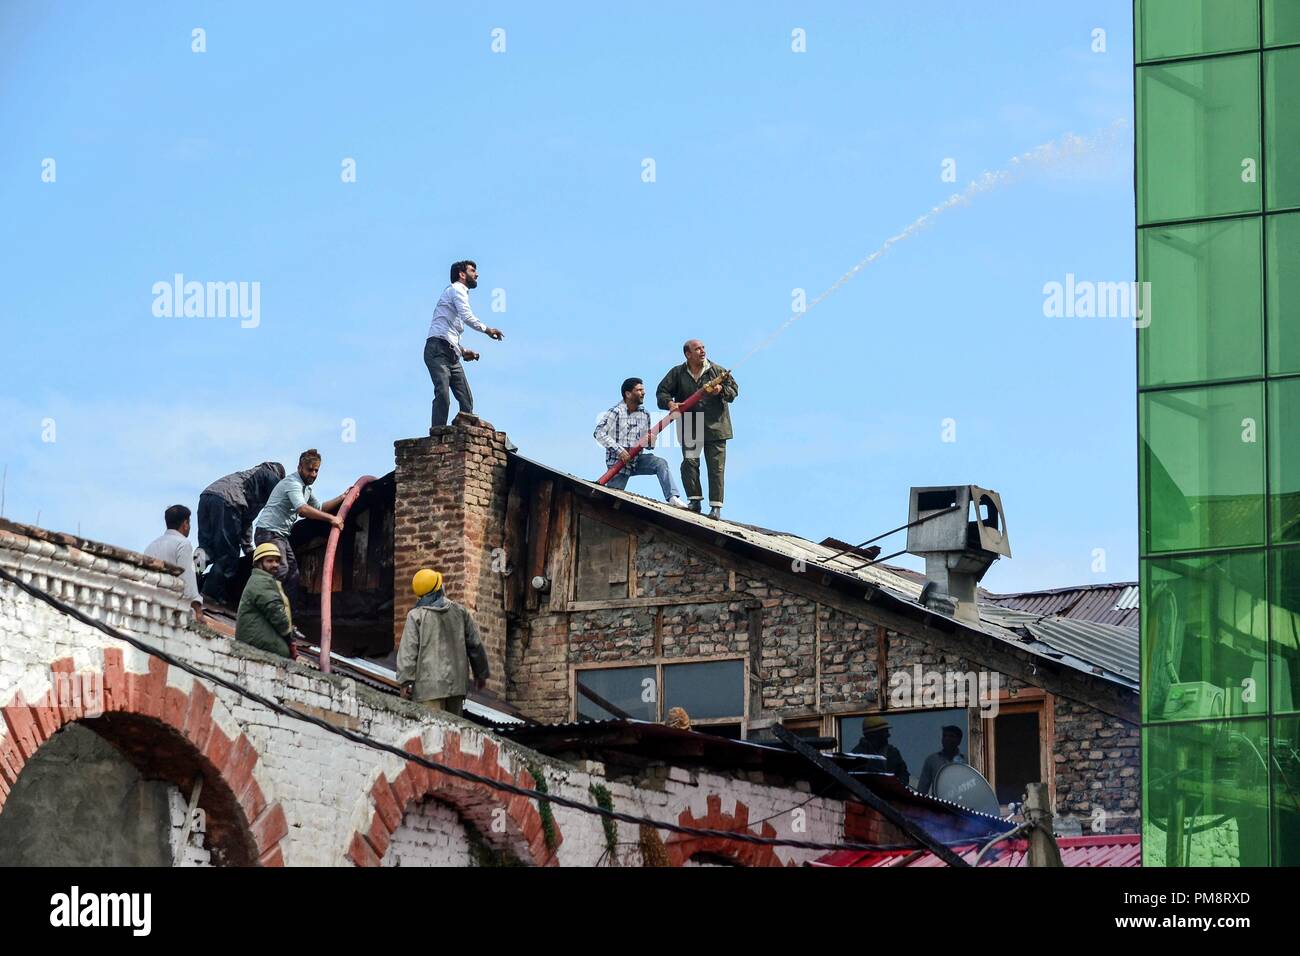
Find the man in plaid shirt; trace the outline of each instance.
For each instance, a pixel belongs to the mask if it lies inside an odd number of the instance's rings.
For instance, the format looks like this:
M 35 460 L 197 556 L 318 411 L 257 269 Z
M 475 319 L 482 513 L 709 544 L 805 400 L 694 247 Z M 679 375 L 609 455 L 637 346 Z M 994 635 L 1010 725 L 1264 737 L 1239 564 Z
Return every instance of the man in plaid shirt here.
M 642 407 L 645 395 L 644 383 L 638 378 L 628 378 L 622 384 L 622 400 L 601 415 L 593 436 L 606 450 L 606 469 L 621 459 L 625 466 L 608 481 L 606 487 L 623 490 L 631 476 L 638 475 L 655 475 L 659 480 L 666 502 L 676 507 L 686 507 L 675 486 L 670 467 L 666 461 L 644 450 L 633 457 L 627 451 L 646 436 L 652 425 L 649 413 Z M 652 439 L 646 447 L 654 447 Z

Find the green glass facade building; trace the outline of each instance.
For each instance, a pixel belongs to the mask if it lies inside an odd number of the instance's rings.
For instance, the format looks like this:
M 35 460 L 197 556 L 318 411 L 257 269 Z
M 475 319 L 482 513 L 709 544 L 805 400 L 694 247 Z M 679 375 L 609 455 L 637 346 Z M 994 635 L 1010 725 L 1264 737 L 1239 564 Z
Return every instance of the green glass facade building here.
M 1143 852 L 1145 866 L 1280 866 L 1300 864 L 1300 0 L 1136 0 L 1134 7 L 1137 271 L 1149 290 L 1150 307 L 1137 332 L 1142 640 Z

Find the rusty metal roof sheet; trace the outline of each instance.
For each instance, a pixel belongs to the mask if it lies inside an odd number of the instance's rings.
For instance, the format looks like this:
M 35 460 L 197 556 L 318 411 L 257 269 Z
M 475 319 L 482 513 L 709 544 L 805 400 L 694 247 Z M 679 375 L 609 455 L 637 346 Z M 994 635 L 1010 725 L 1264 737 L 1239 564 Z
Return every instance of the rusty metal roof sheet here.
M 1114 583 L 1005 594 L 981 593 L 981 602 L 1033 613 L 1121 626 L 1138 627 L 1140 613 L 1137 585 L 1132 583 Z

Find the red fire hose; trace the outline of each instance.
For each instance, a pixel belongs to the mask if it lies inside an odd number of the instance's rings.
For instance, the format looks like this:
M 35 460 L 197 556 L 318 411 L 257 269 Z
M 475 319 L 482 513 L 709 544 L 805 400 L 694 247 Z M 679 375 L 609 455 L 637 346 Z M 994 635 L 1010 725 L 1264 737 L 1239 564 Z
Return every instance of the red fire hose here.
M 321 580 L 320 651 L 319 663 L 322 673 L 330 673 L 330 650 L 332 630 L 331 607 L 334 559 L 341 532 L 340 527 L 331 527 L 326 546 Z M 338 517 L 344 520 L 363 487 L 376 479 L 371 476 L 363 476 L 357 480 L 347 492 L 337 512 Z
M 651 428 L 643 439 L 627 449 L 629 460 L 634 459 L 660 431 L 667 427 L 675 417 L 691 410 L 705 395 L 706 388 L 723 383 L 730 377 L 730 372 L 725 372 L 699 389 L 678 405 L 677 412 L 672 412 Z M 624 467 L 625 462 L 619 459 L 596 482 L 603 486 Z

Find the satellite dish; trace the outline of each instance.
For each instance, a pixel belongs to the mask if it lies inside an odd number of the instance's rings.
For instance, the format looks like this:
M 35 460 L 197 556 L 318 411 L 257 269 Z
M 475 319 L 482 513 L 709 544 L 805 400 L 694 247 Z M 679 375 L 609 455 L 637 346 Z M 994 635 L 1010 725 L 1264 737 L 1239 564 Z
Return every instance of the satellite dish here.
M 941 768 L 936 775 L 931 790 L 931 796 L 951 802 L 970 810 L 994 816 L 999 816 L 1000 807 L 994 790 L 984 777 L 967 764 L 950 763 Z

